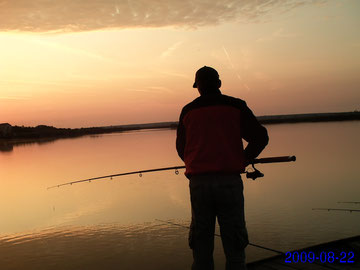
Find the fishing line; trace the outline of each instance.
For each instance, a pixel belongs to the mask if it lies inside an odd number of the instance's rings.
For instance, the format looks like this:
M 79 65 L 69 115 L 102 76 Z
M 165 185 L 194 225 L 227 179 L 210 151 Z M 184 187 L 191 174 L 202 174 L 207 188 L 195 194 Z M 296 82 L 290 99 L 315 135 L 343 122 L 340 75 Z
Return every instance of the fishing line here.
M 269 248 L 255 244 L 249 243 L 249 245 L 263 249 L 277 253 L 283 255 L 285 255 L 286 254 L 280 251 Z M 188 229 L 190 229 L 190 227 L 176 223 L 169 221 L 168 221 L 157 219 L 154 220 L 164 223 L 167 223 L 173 225 Z M 214 233 L 216 234 L 213 234 L 218 237 L 222 237 L 220 236 L 222 235 Z
M 287 254 L 284 252 L 270 248 L 263 246 L 251 243 L 249 243 L 249 245 L 262 249 L 274 252 L 284 256 Z M 167 221 L 159 219 L 155 219 L 155 220 L 160 222 L 169 224 L 187 229 L 190 229 L 190 227 L 184 225 L 169 221 Z M 330 266 L 315 262 L 312 263 L 323 267 L 329 269 L 335 270 L 339 270 L 340 269 Z M 304 269 L 303 267 L 297 268 L 295 266 L 288 264 L 280 264 L 280 265 L 295 269 Z M 219 234 L 214 233 L 215 236 L 220 237 L 222 236 Z

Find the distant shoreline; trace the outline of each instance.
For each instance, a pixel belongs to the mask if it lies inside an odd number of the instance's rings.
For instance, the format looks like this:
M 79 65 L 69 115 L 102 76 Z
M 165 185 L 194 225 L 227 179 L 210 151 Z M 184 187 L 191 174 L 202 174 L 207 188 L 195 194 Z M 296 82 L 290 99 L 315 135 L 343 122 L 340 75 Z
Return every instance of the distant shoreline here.
M 280 115 L 260 116 L 256 117 L 260 123 L 264 125 L 273 124 L 301 123 L 308 122 L 320 122 L 343 121 L 360 120 L 360 111 L 355 111 L 353 112 L 346 112 L 324 113 L 319 113 L 297 114 Z M 104 129 L 104 130 L 121 128 L 126 131 L 130 130 L 153 129 L 159 129 L 164 128 L 177 129 L 178 121 L 175 122 L 160 122 L 156 123 L 136 124 L 124 125 L 114 126 L 100 127 Z
M 30 141 L 39 140 L 47 141 L 62 138 L 69 138 L 78 137 L 86 135 L 104 134 L 109 133 L 129 131 L 151 129 L 176 129 L 178 122 L 165 122 L 127 125 L 105 126 L 101 127 L 79 128 L 72 129 L 68 128 L 58 128 L 42 125 L 35 127 L 26 127 L 12 126 L 9 124 L 0 124 L 0 143 L 25 143 Z M 257 117 L 260 123 L 265 125 L 272 124 L 301 123 L 308 122 L 320 122 L 339 121 L 360 120 L 360 111 L 355 111 L 353 112 L 318 113 L 281 115 L 261 116 Z
M 281 115 L 261 116 L 257 118 L 261 124 L 281 124 L 291 123 L 314 122 L 322 122 L 341 121 L 360 120 L 360 111 L 354 111 L 352 112 L 345 112 L 323 113 L 319 113 L 297 114 Z

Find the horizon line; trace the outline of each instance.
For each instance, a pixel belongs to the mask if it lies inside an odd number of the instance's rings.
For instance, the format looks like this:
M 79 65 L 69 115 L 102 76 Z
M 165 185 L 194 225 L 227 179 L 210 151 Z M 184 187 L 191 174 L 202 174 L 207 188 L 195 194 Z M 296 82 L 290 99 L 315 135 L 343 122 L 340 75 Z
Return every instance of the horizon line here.
M 275 121 L 277 120 L 282 121 L 291 120 L 289 119 L 297 120 L 295 119 L 302 120 L 299 118 L 303 117 L 307 118 L 312 117 L 325 117 L 344 116 L 357 115 L 357 113 L 360 118 L 360 111 L 354 110 L 355 111 L 337 112 L 313 113 L 309 113 L 287 114 L 282 114 L 266 115 L 256 116 L 259 122 Z M 95 128 L 102 128 L 106 129 L 110 128 L 129 127 L 141 126 L 160 125 L 165 125 L 177 124 L 178 120 L 176 121 L 172 121 L 150 122 L 144 123 L 122 124 L 118 125 L 96 126 L 92 126 L 72 128 L 58 128 L 61 129 L 72 129 Z M 11 125 L 13 127 L 17 126 L 20 127 L 31 127 L 27 126 L 12 125 L 7 122 L 0 123 L 0 124 L 0 125 L 7 124 Z M 47 126 L 49 125 L 40 124 L 35 126 Z M 57 128 L 59 127 L 52 126 L 51 127 Z

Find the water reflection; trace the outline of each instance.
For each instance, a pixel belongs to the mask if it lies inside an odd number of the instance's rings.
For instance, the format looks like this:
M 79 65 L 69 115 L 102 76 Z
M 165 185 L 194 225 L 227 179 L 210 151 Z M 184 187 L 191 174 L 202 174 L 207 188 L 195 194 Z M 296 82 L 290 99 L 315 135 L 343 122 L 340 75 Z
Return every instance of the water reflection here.
M 9 143 L 4 141 L 5 142 L 0 142 L 0 152 L 9 152 L 13 151 L 13 144 Z
M 179 176 L 170 171 L 145 174 L 141 178 L 135 175 L 69 186 L 47 191 L 46 187 L 78 179 L 137 170 L 173 166 L 181 164 L 175 150 L 175 130 L 152 131 L 110 134 L 95 138 L 85 137 L 55 141 L 47 144 L 31 144 L 14 148 L 12 154 L 0 153 L 0 210 L 2 221 L 0 225 L 0 263 L 11 265 L 7 269 L 26 269 L 25 264 L 32 263 L 35 269 L 83 269 L 103 265 L 110 269 L 142 269 L 139 265 L 142 261 L 147 269 L 186 269 L 191 261 L 187 241 L 187 229 L 156 223 L 156 219 L 175 220 L 187 227 L 190 216 L 188 181 L 181 170 Z M 262 156 L 297 155 L 296 163 L 258 165 L 265 177 L 256 181 L 244 180 L 245 201 L 247 224 L 251 242 L 284 251 L 360 234 L 360 214 L 343 212 L 311 211 L 315 207 L 338 208 L 337 201 L 359 201 L 360 191 L 358 160 L 360 129 L 360 122 L 273 125 L 268 126 L 270 142 Z M 249 261 L 273 255 L 268 252 L 248 247 L 247 253 Z M 223 261 L 220 242 L 217 238 L 215 260 L 219 266 Z
M 58 138 L 50 138 L 46 139 L 37 139 L 31 140 L 27 139 L 21 140 L 22 139 L 16 140 L 6 140 L 0 141 L 0 152 L 11 152 L 15 149 L 13 148 L 16 147 L 30 145 L 35 145 L 33 144 L 42 145 L 52 143 L 56 140 L 60 139 Z
M 120 224 L 104 224 L 93 226 L 73 226 L 46 228 L 40 231 L 33 231 L 26 234 L 16 234 L 0 238 L 0 269 L 7 269 L 95 269 L 120 269 L 124 270 L 131 269 L 175 269 L 189 269 L 192 262 L 192 256 L 187 244 L 187 237 L 189 221 L 178 220 L 169 221 L 180 226 L 175 226 L 164 221 L 157 221 L 138 224 L 130 224 L 125 226 Z M 249 246 L 248 260 L 252 261 L 259 257 L 270 256 L 274 254 L 264 249 Z M 217 266 L 223 266 L 225 262 L 221 246 L 220 238 L 215 238 L 216 245 L 214 253 L 214 257 Z M 219 233 L 219 227 L 216 232 Z
M 6 269 L 120 269 L 188 269 L 191 261 L 191 255 L 186 245 L 186 231 L 159 223 L 145 223 L 134 225 L 123 226 L 115 224 L 91 226 L 52 228 L 24 235 L 16 235 L 0 238 L 0 269 Z
M 58 140 L 61 140 L 74 139 L 74 137 L 50 137 L 48 138 L 41 138 L 35 139 L 37 138 L 15 139 L 0 139 L 0 152 L 10 152 L 14 150 L 14 146 L 15 147 L 30 145 L 35 145 L 33 144 L 42 145 L 52 143 L 53 143 Z M 120 133 L 115 131 L 113 132 L 115 133 L 105 134 L 107 133 L 101 134 L 91 134 L 79 135 L 76 137 L 80 137 L 95 138 L 93 139 L 99 138 L 103 136 L 115 135 L 115 136 Z M 143 130 L 132 130 L 130 131 L 122 131 L 121 133 L 126 133 L 147 132 Z M 148 129 L 147 131 L 163 130 L 165 129 Z M 176 128 L 169 128 L 170 130 Z

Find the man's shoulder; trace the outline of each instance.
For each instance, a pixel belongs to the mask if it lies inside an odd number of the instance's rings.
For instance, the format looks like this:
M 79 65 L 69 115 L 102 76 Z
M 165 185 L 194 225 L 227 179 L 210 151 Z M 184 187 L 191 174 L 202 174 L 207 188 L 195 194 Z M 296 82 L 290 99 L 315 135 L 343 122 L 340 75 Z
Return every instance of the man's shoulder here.
M 201 96 L 197 97 L 199 98 L 196 98 L 192 101 L 185 105 L 182 109 L 182 114 L 184 114 L 190 110 L 195 108 L 199 106 L 199 104 L 201 101 Z
M 182 108 L 186 109 L 184 108 L 190 108 L 196 106 L 206 105 L 219 104 L 237 105 L 240 106 L 246 105 L 246 102 L 242 99 L 227 95 L 221 94 L 219 95 L 213 96 L 207 97 L 209 96 L 200 96 L 187 104 Z
M 229 105 L 240 106 L 246 106 L 246 102 L 243 100 L 242 99 L 231 96 L 225 95 L 220 95 L 223 97 L 221 97 L 224 101 L 225 102 L 229 103 Z
M 218 105 L 222 105 L 235 107 L 239 109 L 242 109 L 247 106 L 245 101 L 239 98 L 238 98 L 231 96 L 221 94 L 216 96 L 208 97 L 200 96 L 187 104 L 183 107 L 182 112 L 183 115 L 190 111 L 190 110 L 206 106 Z
M 187 108 L 197 104 L 200 102 L 201 102 L 201 96 L 200 96 L 196 98 L 190 102 L 186 104 L 183 108 Z

